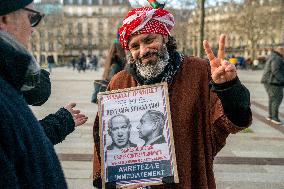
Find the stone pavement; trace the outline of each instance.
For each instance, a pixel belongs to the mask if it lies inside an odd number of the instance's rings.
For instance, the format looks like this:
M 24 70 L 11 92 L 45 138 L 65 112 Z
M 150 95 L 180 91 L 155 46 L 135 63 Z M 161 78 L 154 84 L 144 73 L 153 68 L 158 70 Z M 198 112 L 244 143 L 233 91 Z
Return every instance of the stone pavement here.
M 237 188 L 246 189 L 284 189 L 284 126 L 274 126 L 264 119 L 267 111 L 267 96 L 262 85 L 259 83 L 262 71 L 239 71 L 239 77 L 249 89 L 251 93 L 252 108 L 254 121 L 249 133 L 239 133 L 228 138 L 227 144 L 218 155 L 215 160 L 215 166 L 214 166 L 217 185 L 218 189 L 233 189 Z M 51 75 L 52 81 L 52 94 L 47 103 L 40 107 L 31 107 L 39 119 L 58 110 L 62 106 L 70 102 L 76 102 L 78 108 L 82 110 L 89 118 L 88 122 L 85 125 L 78 128 L 61 143 L 55 146 L 56 151 L 61 161 L 68 184 L 71 189 L 92 189 L 92 154 L 93 150 L 92 133 L 92 125 L 98 107 L 90 102 L 93 86 L 93 80 L 101 78 L 102 70 L 94 71 L 88 71 L 85 73 L 78 73 L 69 68 L 56 68 Z M 284 103 L 283 102 L 280 109 L 282 121 L 284 119 Z

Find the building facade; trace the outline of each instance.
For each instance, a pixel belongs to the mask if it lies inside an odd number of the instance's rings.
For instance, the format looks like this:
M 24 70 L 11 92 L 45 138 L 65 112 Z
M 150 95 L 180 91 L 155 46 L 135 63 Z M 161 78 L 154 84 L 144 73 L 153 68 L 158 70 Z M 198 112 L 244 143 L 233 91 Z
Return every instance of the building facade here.
M 220 34 L 224 33 L 227 35 L 226 46 L 226 54 L 230 56 L 234 55 L 237 56 L 242 56 L 248 58 L 258 58 L 267 56 L 272 48 L 282 45 L 284 45 L 283 29 L 284 29 L 284 0 L 244 0 L 241 4 L 232 2 L 220 4 L 213 7 L 206 8 L 205 25 L 205 34 L 204 39 L 207 39 L 210 43 L 214 51 L 217 52 L 218 48 L 218 38 Z M 190 13 L 188 23 L 187 35 L 185 38 L 188 42 L 186 51 L 193 55 L 197 55 L 199 28 L 199 12 L 197 9 L 193 9 Z
M 105 56 L 114 40 L 117 38 L 117 30 L 121 23 L 124 16 L 130 8 L 128 0 L 64 0 L 62 5 L 58 0 L 45 0 L 38 4 L 37 8 L 48 14 L 34 33 L 30 48 L 39 62 L 46 62 L 46 57 L 50 55 L 54 56 L 56 62 L 67 62 L 73 57 L 77 57 L 83 52 L 87 55 L 96 55 L 100 57 Z M 225 3 L 206 8 L 205 25 L 205 34 L 204 39 L 208 39 L 214 51 L 218 51 L 218 36 L 222 33 L 227 33 L 226 54 L 230 56 L 234 55 L 254 58 L 265 57 L 273 47 L 284 45 L 284 0 L 243 0 L 243 3 L 234 3 L 233 0 L 229 3 Z M 199 11 L 196 9 L 171 9 L 170 11 L 174 14 L 176 22 L 172 35 L 176 38 L 179 50 L 189 55 L 197 55 L 199 32 Z
M 53 55 L 57 63 L 66 63 L 73 57 L 78 57 L 82 53 L 89 55 L 96 55 L 100 57 L 105 55 L 113 42 L 117 37 L 117 30 L 121 23 L 124 16 L 129 9 L 129 5 L 127 0 L 64 0 L 62 4 L 57 1 L 46 0 L 36 5 L 36 8 L 47 14 L 42 23 L 37 27 L 30 45 L 30 48 L 39 62 L 44 63 L 46 60 L 47 56 Z

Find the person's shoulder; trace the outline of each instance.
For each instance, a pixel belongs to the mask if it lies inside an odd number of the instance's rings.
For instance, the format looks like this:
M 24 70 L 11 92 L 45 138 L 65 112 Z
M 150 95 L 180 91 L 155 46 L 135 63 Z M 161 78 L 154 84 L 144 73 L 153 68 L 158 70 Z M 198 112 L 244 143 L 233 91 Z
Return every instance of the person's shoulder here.
M 112 90 L 121 89 L 125 88 L 134 87 L 136 82 L 135 81 L 133 77 L 125 70 L 123 70 L 119 72 L 113 76 L 109 84 L 109 89 Z
M 129 78 L 132 76 L 125 70 L 123 70 L 119 72 L 113 76 L 112 80 L 119 80 L 125 78 Z

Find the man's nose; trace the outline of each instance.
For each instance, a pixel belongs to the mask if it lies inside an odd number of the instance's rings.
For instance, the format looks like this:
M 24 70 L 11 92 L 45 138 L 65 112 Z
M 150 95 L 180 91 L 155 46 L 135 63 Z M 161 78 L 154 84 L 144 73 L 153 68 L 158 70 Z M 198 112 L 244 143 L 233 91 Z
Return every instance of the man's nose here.
M 123 131 L 120 129 L 119 128 L 117 135 L 119 136 L 123 136 Z
M 146 56 L 146 54 L 149 50 L 149 48 L 145 45 L 140 45 L 140 58 L 144 56 L 145 54 Z

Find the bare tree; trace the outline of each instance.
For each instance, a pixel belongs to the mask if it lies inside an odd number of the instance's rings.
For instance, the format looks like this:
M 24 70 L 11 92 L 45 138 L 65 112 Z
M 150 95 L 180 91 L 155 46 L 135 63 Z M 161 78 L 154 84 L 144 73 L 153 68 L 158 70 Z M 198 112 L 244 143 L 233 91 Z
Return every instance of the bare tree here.
M 275 38 L 274 28 L 281 26 L 281 17 L 279 12 L 275 8 L 274 3 L 279 3 L 278 10 L 280 6 L 280 1 L 276 0 L 272 3 L 269 1 L 263 1 L 267 4 L 264 6 L 257 0 L 243 0 L 242 4 L 235 3 L 236 6 L 235 9 L 236 10 L 235 14 L 231 14 L 231 18 L 229 18 L 231 27 L 228 27 L 228 29 L 231 29 L 231 32 L 235 32 L 242 36 L 247 40 L 247 44 L 246 48 L 249 50 L 249 54 L 254 60 L 256 57 L 256 51 L 259 47 L 261 41 L 268 38 Z

